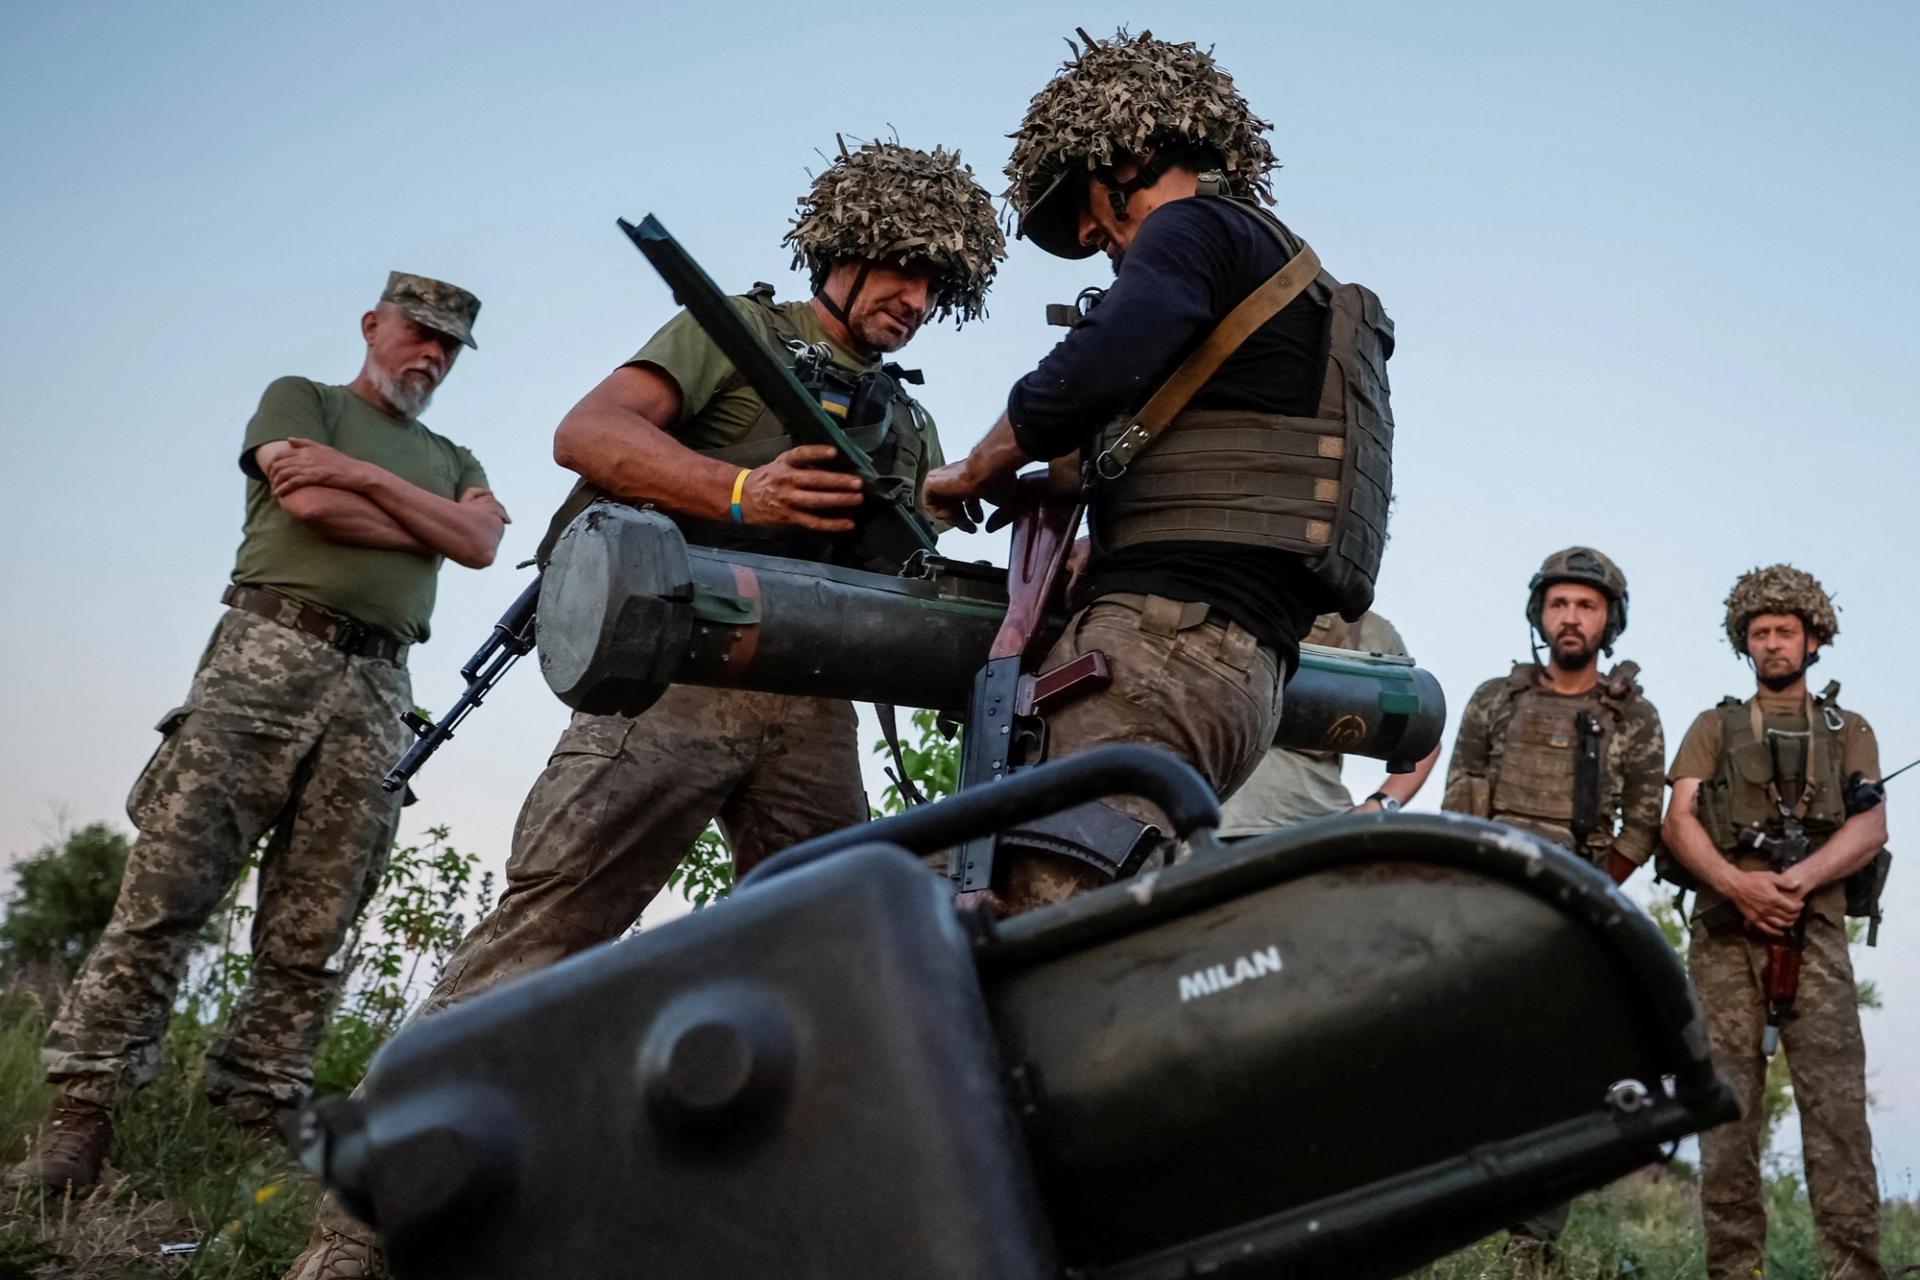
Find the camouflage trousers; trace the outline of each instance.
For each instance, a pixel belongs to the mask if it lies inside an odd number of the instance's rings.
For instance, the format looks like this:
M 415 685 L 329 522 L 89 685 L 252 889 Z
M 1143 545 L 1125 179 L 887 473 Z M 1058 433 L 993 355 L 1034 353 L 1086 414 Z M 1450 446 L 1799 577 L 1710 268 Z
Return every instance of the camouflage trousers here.
M 378 882 L 395 832 L 401 799 L 382 790 L 379 779 L 409 739 L 399 717 L 412 706 L 407 671 L 384 659 L 350 656 L 311 636 L 250 613 L 230 609 L 220 621 L 197 669 L 187 702 L 161 721 L 162 743 L 132 789 L 127 810 L 138 831 L 110 923 L 89 956 L 50 1031 L 42 1057 L 48 1079 L 69 1094 L 108 1103 L 151 1078 L 190 951 L 264 833 L 274 832 L 262 856 L 251 936 L 252 974 L 208 1056 L 203 1086 L 214 1099 L 275 1109 L 299 1103 L 311 1088 L 311 1064 L 340 975 L 330 964 Z
M 1866 1111 L 1865 1054 L 1844 930 L 1836 914 L 1810 914 L 1795 1013 L 1783 1026 L 1781 1038 L 1799 1113 L 1807 1189 L 1827 1277 L 1837 1280 L 1885 1280 L 1879 1255 L 1880 1207 Z M 1736 1091 L 1742 1118 L 1701 1134 L 1701 1193 L 1709 1280 L 1745 1280 L 1762 1273 L 1766 1224 L 1761 1167 L 1767 1061 L 1760 1045 L 1767 1015 L 1761 979 L 1766 947 L 1740 933 L 1710 935 L 1695 922 L 1689 950 L 1689 972 L 1706 1016 L 1712 1059 Z
M 575 714 L 519 812 L 501 900 L 458 947 L 421 1011 L 427 1013 L 621 935 L 632 926 L 708 823 L 717 819 L 732 848 L 737 874 L 788 845 L 865 820 L 868 813 L 860 776 L 855 713 L 842 701 L 676 685 L 640 718 Z
M 1271 744 L 1279 713 L 1282 685 L 1277 656 L 1239 625 L 1210 614 L 1205 605 L 1140 594 L 1114 594 L 1101 597 L 1074 615 L 1040 667 L 1047 670 L 1095 649 L 1105 652 L 1113 680 L 1108 690 L 1070 703 L 1048 718 L 1048 759 L 1060 759 L 1099 745 L 1140 742 L 1165 748 L 1194 766 L 1223 798 L 1250 776 Z M 1000 895 L 1016 913 L 1060 900 L 1104 882 L 1098 871 L 1077 860 L 1032 853 L 1011 860 Z M 1131 816 L 1166 829 L 1167 821 L 1155 805 L 1140 797 L 1116 797 L 1108 803 Z M 1154 856 L 1165 859 L 1171 846 Z

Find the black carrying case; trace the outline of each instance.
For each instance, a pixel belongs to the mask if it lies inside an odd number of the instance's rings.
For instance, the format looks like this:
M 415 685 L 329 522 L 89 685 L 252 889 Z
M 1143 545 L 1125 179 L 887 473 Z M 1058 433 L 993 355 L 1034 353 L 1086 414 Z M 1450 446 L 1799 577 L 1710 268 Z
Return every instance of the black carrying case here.
M 778 854 L 723 904 L 488 994 L 409 1028 L 379 1055 L 360 1096 L 319 1116 L 304 1153 L 351 1206 L 378 1226 L 400 1277 L 950 1278 L 1390 1275 L 1660 1156 L 1664 1144 L 1732 1115 L 1677 959 L 1653 924 L 1594 870 L 1541 840 L 1470 818 L 1402 815 L 1336 819 L 1222 848 L 1203 832 L 1189 862 L 967 935 L 949 900 L 950 886 L 912 858 L 1013 818 L 1122 790 L 1151 795 L 1186 829 L 1212 808 L 1202 783 L 1198 799 L 1147 785 L 1168 761 L 1140 748 L 1111 748 Z

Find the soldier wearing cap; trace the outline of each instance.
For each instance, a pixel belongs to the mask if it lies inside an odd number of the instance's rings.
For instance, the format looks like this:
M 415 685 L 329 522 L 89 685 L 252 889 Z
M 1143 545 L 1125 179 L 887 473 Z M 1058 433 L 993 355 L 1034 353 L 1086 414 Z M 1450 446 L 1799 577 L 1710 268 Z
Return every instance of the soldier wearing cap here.
M 784 846 L 866 819 L 854 710 L 846 701 L 677 685 L 640 717 L 575 713 L 518 815 L 502 898 L 460 945 L 420 1010 L 422 1016 L 627 932 L 710 821 L 719 821 L 740 873 Z M 553 521 L 541 557 L 576 515 L 597 499 L 649 505 L 672 517 L 692 542 L 858 567 L 899 569 L 879 539 L 889 530 L 831 446 L 797 444 L 689 314 L 676 315 L 564 416 L 555 434 L 555 458 L 582 478 Z M 766 284 L 732 301 L 777 351 L 824 345 L 836 368 L 885 392 L 853 394 L 850 402 L 891 403 L 880 421 L 846 423 L 883 473 L 918 483 L 942 457 L 933 421 L 904 390 L 905 372 L 885 362 L 931 318 L 976 319 L 1005 246 L 989 198 L 955 153 L 876 141 L 838 154 L 802 198 L 787 242 L 811 277 L 811 299 L 779 302 Z M 373 1235 L 329 1199 L 316 1237 L 288 1274 L 308 1280 L 377 1275 L 382 1265 Z
M 1223 796 L 1232 793 L 1271 744 L 1283 683 L 1316 616 L 1333 610 L 1357 620 L 1368 607 L 1386 529 L 1392 428 L 1384 379 L 1392 327 L 1374 294 L 1321 272 L 1312 251 L 1263 207 L 1274 158 L 1261 121 L 1214 58 L 1194 45 L 1121 32 L 1109 41 L 1083 36 L 1072 61 L 1031 100 L 1006 171 L 1022 234 L 1048 253 L 1077 260 L 1103 251 L 1116 269 L 1113 285 L 1058 346 L 1012 388 L 1005 412 L 967 458 L 930 474 L 924 498 L 933 515 L 970 526 L 982 500 L 1002 502 L 1022 465 L 1079 454 L 1088 461 L 1090 558 L 1069 602 L 1076 611 L 1044 667 L 1104 651 L 1113 685 L 1049 716 L 1048 755 L 1057 758 L 1110 741 L 1140 741 L 1168 748 L 1195 766 Z M 1013 911 L 1061 898 L 1099 882 L 1092 866 L 1036 851 L 1008 859 L 996 891 Z M 1146 801 L 1121 798 L 1114 805 L 1149 823 L 1163 820 Z
M 400 717 L 413 706 L 405 656 L 427 634 L 442 559 L 479 569 L 490 563 L 508 520 L 475 456 L 417 420 L 463 345 L 470 346 L 479 299 L 440 280 L 393 272 L 378 304 L 360 319 L 367 353 L 358 376 L 342 387 L 289 376 L 270 383 L 246 430 L 238 462 L 247 479 L 246 522 L 223 613 L 184 703 L 159 722 L 163 741 L 131 791 L 127 810 L 139 831 L 110 923 L 87 959 L 49 1035 L 42 1058 L 57 1092 L 51 1117 L 21 1175 L 56 1190 L 93 1184 L 109 1144 L 113 1104 L 153 1075 L 177 986 L 197 937 L 264 834 L 273 833 L 261 861 L 250 978 L 207 1056 L 203 1089 L 236 1123 L 268 1133 L 308 1095 L 312 1064 L 339 975 L 328 966 L 378 881 L 395 832 L 401 799 L 381 790 L 380 775 L 409 738 Z
M 1664 738 L 1656 709 L 1640 690 L 1637 665 L 1623 661 L 1602 676 L 1598 656 L 1609 653 L 1628 624 L 1627 580 L 1612 560 L 1590 547 L 1574 547 L 1549 555 L 1530 582 L 1525 615 L 1531 632 L 1548 647 L 1548 662 L 1516 663 L 1509 675 L 1485 682 L 1475 691 L 1461 715 L 1442 808 L 1504 822 L 1566 847 L 1622 882 L 1653 853 L 1663 788 Z M 1566 1225 L 1569 1206 L 1563 1205 L 1513 1226 L 1511 1247 L 1524 1267 L 1543 1261 Z
M 1876 737 L 1865 719 L 1837 704 L 1838 686 L 1810 694 L 1805 673 L 1839 632 L 1835 607 L 1814 576 L 1780 563 L 1742 575 L 1726 600 L 1726 635 L 1735 652 L 1749 660 L 1759 686 L 1749 699 L 1728 698 L 1693 721 L 1669 770 L 1673 791 L 1663 829 L 1666 845 L 1698 888 L 1690 928 L 1689 973 L 1704 1012 L 1713 1061 L 1736 1089 L 1742 1119 L 1701 1134 L 1701 1198 L 1709 1280 L 1748 1278 L 1762 1272 L 1767 1221 L 1761 1163 L 1770 1032 L 1784 1043 L 1799 1117 L 1807 1187 L 1826 1275 L 1882 1280 L 1887 1273 L 1879 1255 L 1880 1209 L 1866 1107 L 1865 1054 L 1845 925 L 1852 879 L 1872 872 L 1888 835 L 1884 803 L 1856 804 L 1863 787 L 1881 779 Z M 1768 975 L 1782 943 L 1799 948 L 1797 997 L 1783 1019 L 1769 1018 Z M 1770 851 L 1789 837 L 1804 838 L 1803 859 L 1781 868 Z

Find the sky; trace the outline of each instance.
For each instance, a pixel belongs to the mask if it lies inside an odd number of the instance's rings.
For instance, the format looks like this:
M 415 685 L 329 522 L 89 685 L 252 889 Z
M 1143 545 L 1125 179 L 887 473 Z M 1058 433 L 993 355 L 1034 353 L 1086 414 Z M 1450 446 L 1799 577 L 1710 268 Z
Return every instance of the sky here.
M 288 372 L 343 383 L 359 368 L 358 318 L 394 268 L 455 281 L 484 299 L 476 336 L 424 417 L 479 455 L 515 521 L 491 570 L 444 569 L 433 639 L 412 657 L 417 702 L 443 708 L 458 692 L 457 668 L 524 581 L 520 570 L 570 480 L 549 458 L 558 417 L 672 313 L 667 292 L 613 225 L 653 211 L 725 286 L 804 289 L 779 243 L 797 198 L 841 134 L 957 147 L 993 191 L 1025 101 L 1059 65 L 1073 27 L 1140 29 L 1210 45 L 1258 111 L 1274 123 L 1276 210 L 1339 276 L 1373 286 L 1396 321 L 1397 510 L 1377 603 L 1460 707 L 1476 684 L 1525 654 L 1524 585 L 1546 553 L 1576 542 L 1602 547 L 1631 579 L 1631 621 L 1617 656 L 1636 660 L 1673 746 L 1696 712 L 1752 684 L 1720 633 L 1721 599 L 1742 570 L 1784 559 L 1818 574 L 1841 605 L 1842 636 L 1816 672 L 1877 726 L 1887 768 L 1920 754 L 1911 646 L 1920 608 L 1899 567 L 1914 542 L 1920 262 L 1911 233 L 1920 204 L 1920 9 L 1908 4 L 1216 4 L 1068 7 L 1042 0 L 846 10 L 753 4 L 133 5 L 21 1 L 0 12 L 0 567 L 0 857 L 26 853 L 64 825 L 114 820 L 215 623 L 242 516 L 239 435 L 265 384 Z M 1103 273 L 1017 243 L 978 326 L 929 326 L 907 350 L 952 457 L 984 433 L 1014 380 L 1055 341 L 1041 314 Z M 444 823 L 491 867 L 504 861 L 515 811 L 565 719 L 531 662 L 515 673 L 423 775 L 402 835 Z M 1855 956 L 1886 1002 L 1865 1020 L 1882 1180 L 1910 1195 L 1920 1150 L 1920 872 L 1897 863 L 1880 947 Z M 1895 850 L 1918 850 L 1920 800 L 1896 782 L 1889 809 Z M 952 552 L 1004 560 L 1000 538 L 954 537 Z

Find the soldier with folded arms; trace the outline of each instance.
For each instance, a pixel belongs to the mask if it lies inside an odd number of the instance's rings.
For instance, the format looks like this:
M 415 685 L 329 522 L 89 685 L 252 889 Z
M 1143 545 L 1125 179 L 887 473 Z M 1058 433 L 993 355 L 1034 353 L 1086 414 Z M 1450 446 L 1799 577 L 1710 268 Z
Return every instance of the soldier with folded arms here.
M 199 934 L 265 834 L 249 981 L 208 1053 L 203 1089 L 238 1125 L 272 1135 L 311 1090 L 311 1067 L 340 976 L 329 964 L 380 880 L 403 799 L 381 789 L 381 774 L 410 737 L 400 718 L 413 707 L 406 654 L 427 636 L 442 560 L 480 569 L 491 563 L 508 518 L 471 453 L 417 419 L 471 337 L 480 302 L 470 292 L 439 281 L 395 271 L 377 305 L 360 318 L 366 353 L 359 375 L 344 386 L 285 376 L 269 385 L 246 431 L 238 462 L 247 479 L 245 528 L 222 614 L 183 704 L 161 720 L 162 743 L 132 789 L 127 811 L 139 830 L 110 923 L 87 959 L 49 1035 L 42 1059 L 57 1092 L 49 1119 L 17 1177 L 59 1191 L 95 1183 L 111 1140 L 113 1105 L 154 1074 L 177 987 Z

